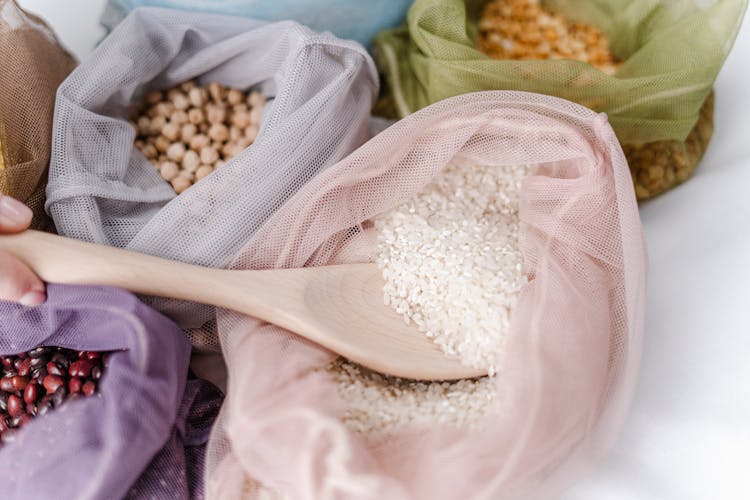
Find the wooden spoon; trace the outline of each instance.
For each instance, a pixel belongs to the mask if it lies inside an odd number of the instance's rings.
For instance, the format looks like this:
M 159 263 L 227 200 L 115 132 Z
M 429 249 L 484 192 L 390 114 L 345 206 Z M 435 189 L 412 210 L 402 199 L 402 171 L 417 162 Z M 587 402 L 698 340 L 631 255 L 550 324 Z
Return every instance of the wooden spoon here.
M 463 365 L 456 359 L 448 357 L 414 326 L 407 325 L 402 317 L 383 303 L 383 280 L 376 264 L 358 264 L 290 269 L 247 271 L 212 269 L 159 258 L 111 247 L 96 245 L 36 231 L 26 231 L 16 235 L 0 236 L 0 249 L 15 255 L 47 282 L 113 286 L 141 294 L 172 298 L 208 304 L 237 311 L 283 327 L 325 347 L 353 361 L 376 371 L 405 378 L 428 380 L 452 380 L 479 376 L 487 373 Z

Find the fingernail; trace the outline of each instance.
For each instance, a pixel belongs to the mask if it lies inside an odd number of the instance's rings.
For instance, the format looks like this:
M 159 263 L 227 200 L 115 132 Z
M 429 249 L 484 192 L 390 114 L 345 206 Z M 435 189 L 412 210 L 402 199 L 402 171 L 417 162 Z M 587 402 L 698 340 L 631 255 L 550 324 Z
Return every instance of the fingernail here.
M 42 304 L 46 301 L 46 294 L 42 292 L 36 291 L 30 291 L 23 296 L 19 301 L 20 304 L 29 307 L 33 307 Z
M 31 210 L 26 205 L 15 199 L 9 196 L 4 196 L 0 195 L 0 218 L 3 218 L 13 224 L 25 224 L 32 218 L 33 214 Z

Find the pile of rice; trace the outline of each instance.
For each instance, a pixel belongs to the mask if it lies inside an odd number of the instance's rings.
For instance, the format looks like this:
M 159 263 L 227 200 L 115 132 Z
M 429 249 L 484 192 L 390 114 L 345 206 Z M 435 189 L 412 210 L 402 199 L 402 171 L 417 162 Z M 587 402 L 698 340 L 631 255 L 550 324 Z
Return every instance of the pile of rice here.
M 493 376 L 501 360 L 511 321 L 512 312 L 522 288 L 529 281 L 524 273 L 518 239 L 520 222 L 518 204 L 522 179 L 530 172 L 530 166 L 500 166 L 451 164 L 415 197 L 374 220 L 378 235 L 376 261 L 383 271 L 385 302 L 434 341 L 447 355 L 457 356 L 464 364 L 483 369 Z M 346 361 L 339 361 L 329 369 L 338 383 L 341 397 L 348 405 L 347 424 L 356 431 L 367 433 L 386 433 L 406 426 L 442 423 L 461 428 L 470 426 L 486 413 L 496 399 L 496 383 L 489 377 L 453 382 L 420 382 L 388 377 L 358 367 Z

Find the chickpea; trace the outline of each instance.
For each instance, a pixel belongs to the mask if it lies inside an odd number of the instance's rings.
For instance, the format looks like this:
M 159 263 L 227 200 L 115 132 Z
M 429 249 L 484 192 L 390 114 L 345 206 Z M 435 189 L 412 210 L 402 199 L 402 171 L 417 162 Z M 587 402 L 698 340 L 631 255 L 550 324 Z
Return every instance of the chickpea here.
M 236 89 L 231 89 L 227 92 L 226 99 L 230 105 L 235 105 L 240 104 L 244 100 L 243 95 L 241 91 Z
M 200 88 L 195 87 L 190 89 L 188 95 L 189 100 L 192 106 L 196 108 L 200 108 L 204 106 L 206 98 L 205 90 Z
M 225 125 L 221 124 L 214 124 L 209 127 L 208 135 L 212 140 L 217 141 L 226 141 L 229 137 L 229 130 Z
M 200 109 L 192 108 L 188 113 L 189 122 L 195 125 L 199 125 L 205 121 L 204 111 Z
M 154 145 L 159 153 L 166 153 L 171 144 L 171 143 L 166 137 L 162 136 L 158 136 L 154 141 Z
M 208 165 L 201 165 L 203 166 L 199 167 L 195 174 L 195 176 L 196 180 L 200 180 L 213 173 L 214 169 L 214 168 Z
M 171 141 L 175 141 L 178 137 L 180 133 L 180 127 L 176 123 L 168 122 L 162 129 L 161 134 Z
M 199 151 L 210 143 L 210 139 L 205 135 L 201 134 L 197 134 L 193 136 L 189 142 L 189 148 L 195 151 Z
M 200 156 L 201 162 L 205 164 L 210 165 L 214 164 L 219 158 L 219 154 L 217 150 L 210 146 L 205 146 L 207 147 L 202 148 L 200 152 Z
M 181 176 L 177 176 L 171 180 L 171 183 L 175 192 L 178 194 L 180 194 L 187 190 L 191 185 L 191 181 L 186 178 Z
M 180 133 L 180 137 L 182 142 L 189 143 L 196 134 L 197 133 L 197 129 L 195 125 L 190 123 L 187 123 L 182 126 Z
M 175 162 L 182 162 L 185 156 L 186 152 L 184 145 L 176 142 L 170 145 L 166 152 L 167 158 Z
M 252 124 L 259 125 L 261 122 L 263 112 L 264 108 L 262 107 L 255 107 L 250 111 L 249 118 L 249 122 Z
M 188 150 L 184 155 L 182 159 L 182 165 L 183 169 L 193 173 L 199 167 L 200 163 L 200 159 L 199 154 L 192 150 Z
M 212 104 L 206 107 L 207 119 L 209 123 L 214 124 L 222 123 L 226 118 L 226 109 L 222 106 L 216 104 Z
M 175 96 L 171 99 L 175 109 L 182 110 L 187 110 L 190 105 L 188 98 L 183 93 L 179 92 L 174 95 Z
M 177 164 L 173 162 L 168 161 L 161 163 L 160 173 L 163 179 L 169 181 L 173 179 L 177 176 L 179 172 L 179 168 Z
M 224 96 L 224 88 L 219 82 L 213 82 L 209 84 L 208 90 L 211 97 L 214 101 L 219 102 L 223 100 Z

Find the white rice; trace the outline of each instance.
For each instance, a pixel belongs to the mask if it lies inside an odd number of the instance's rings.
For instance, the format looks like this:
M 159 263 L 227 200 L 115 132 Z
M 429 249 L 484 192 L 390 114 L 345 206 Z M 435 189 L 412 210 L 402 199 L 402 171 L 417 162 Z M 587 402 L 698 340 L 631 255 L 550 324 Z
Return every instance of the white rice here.
M 521 180 L 529 172 L 527 167 L 470 166 L 464 167 L 450 165 L 419 195 L 374 220 L 379 234 L 377 262 L 382 269 L 385 282 L 385 302 L 431 338 L 446 354 L 459 357 L 462 362 L 476 368 L 486 369 L 492 374 L 502 353 L 505 337 L 509 329 L 511 312 L 527 279 L 522 270 L 522 260 L 518 240 L 519 225 L 518 198 Z
M 465 364 L 484 369 L 493 374 L 502 354 L 513 308 L 527 279 L 523 272 L 518 240 L 519 226 L 518 197 L 522 178 L 530 172 L 530 167 L 464 166 L 448 165 L 439 176 L 416 197 L 375 219 L 375 226 L 379 233 L 376 260 L 382 269 L 385 280 L 385 302 L 416 325 L 449 355 L 457 355 Z M 496 402 L 496 385 L 494 379 L 484 378 L 451 382 L 419 382 L 384 376 L 358 367 L 346 361 L 340 361 L 331 366 L 331 373 L 339 385 L 339 394 L 348 406 L 346 422 L 351 429 L 368 434 L 386 434 L 407 426 L 446 424 L 459 428 L 472 427 Z
M 493 379 L 486 377 L 449 382 L 422 382 L 386 376 L 365 369 L 344 360 L 332 364 L 331 371 L 339 387 L 339 395 L 347 404 L 345 422 L 350 429 L 369 435 L 388 434 L 408 426 L 422 427 L 430 425 L 443 424 L 464 428 L 472 426 L 485 414 L 495 400 L 496 392 Z

